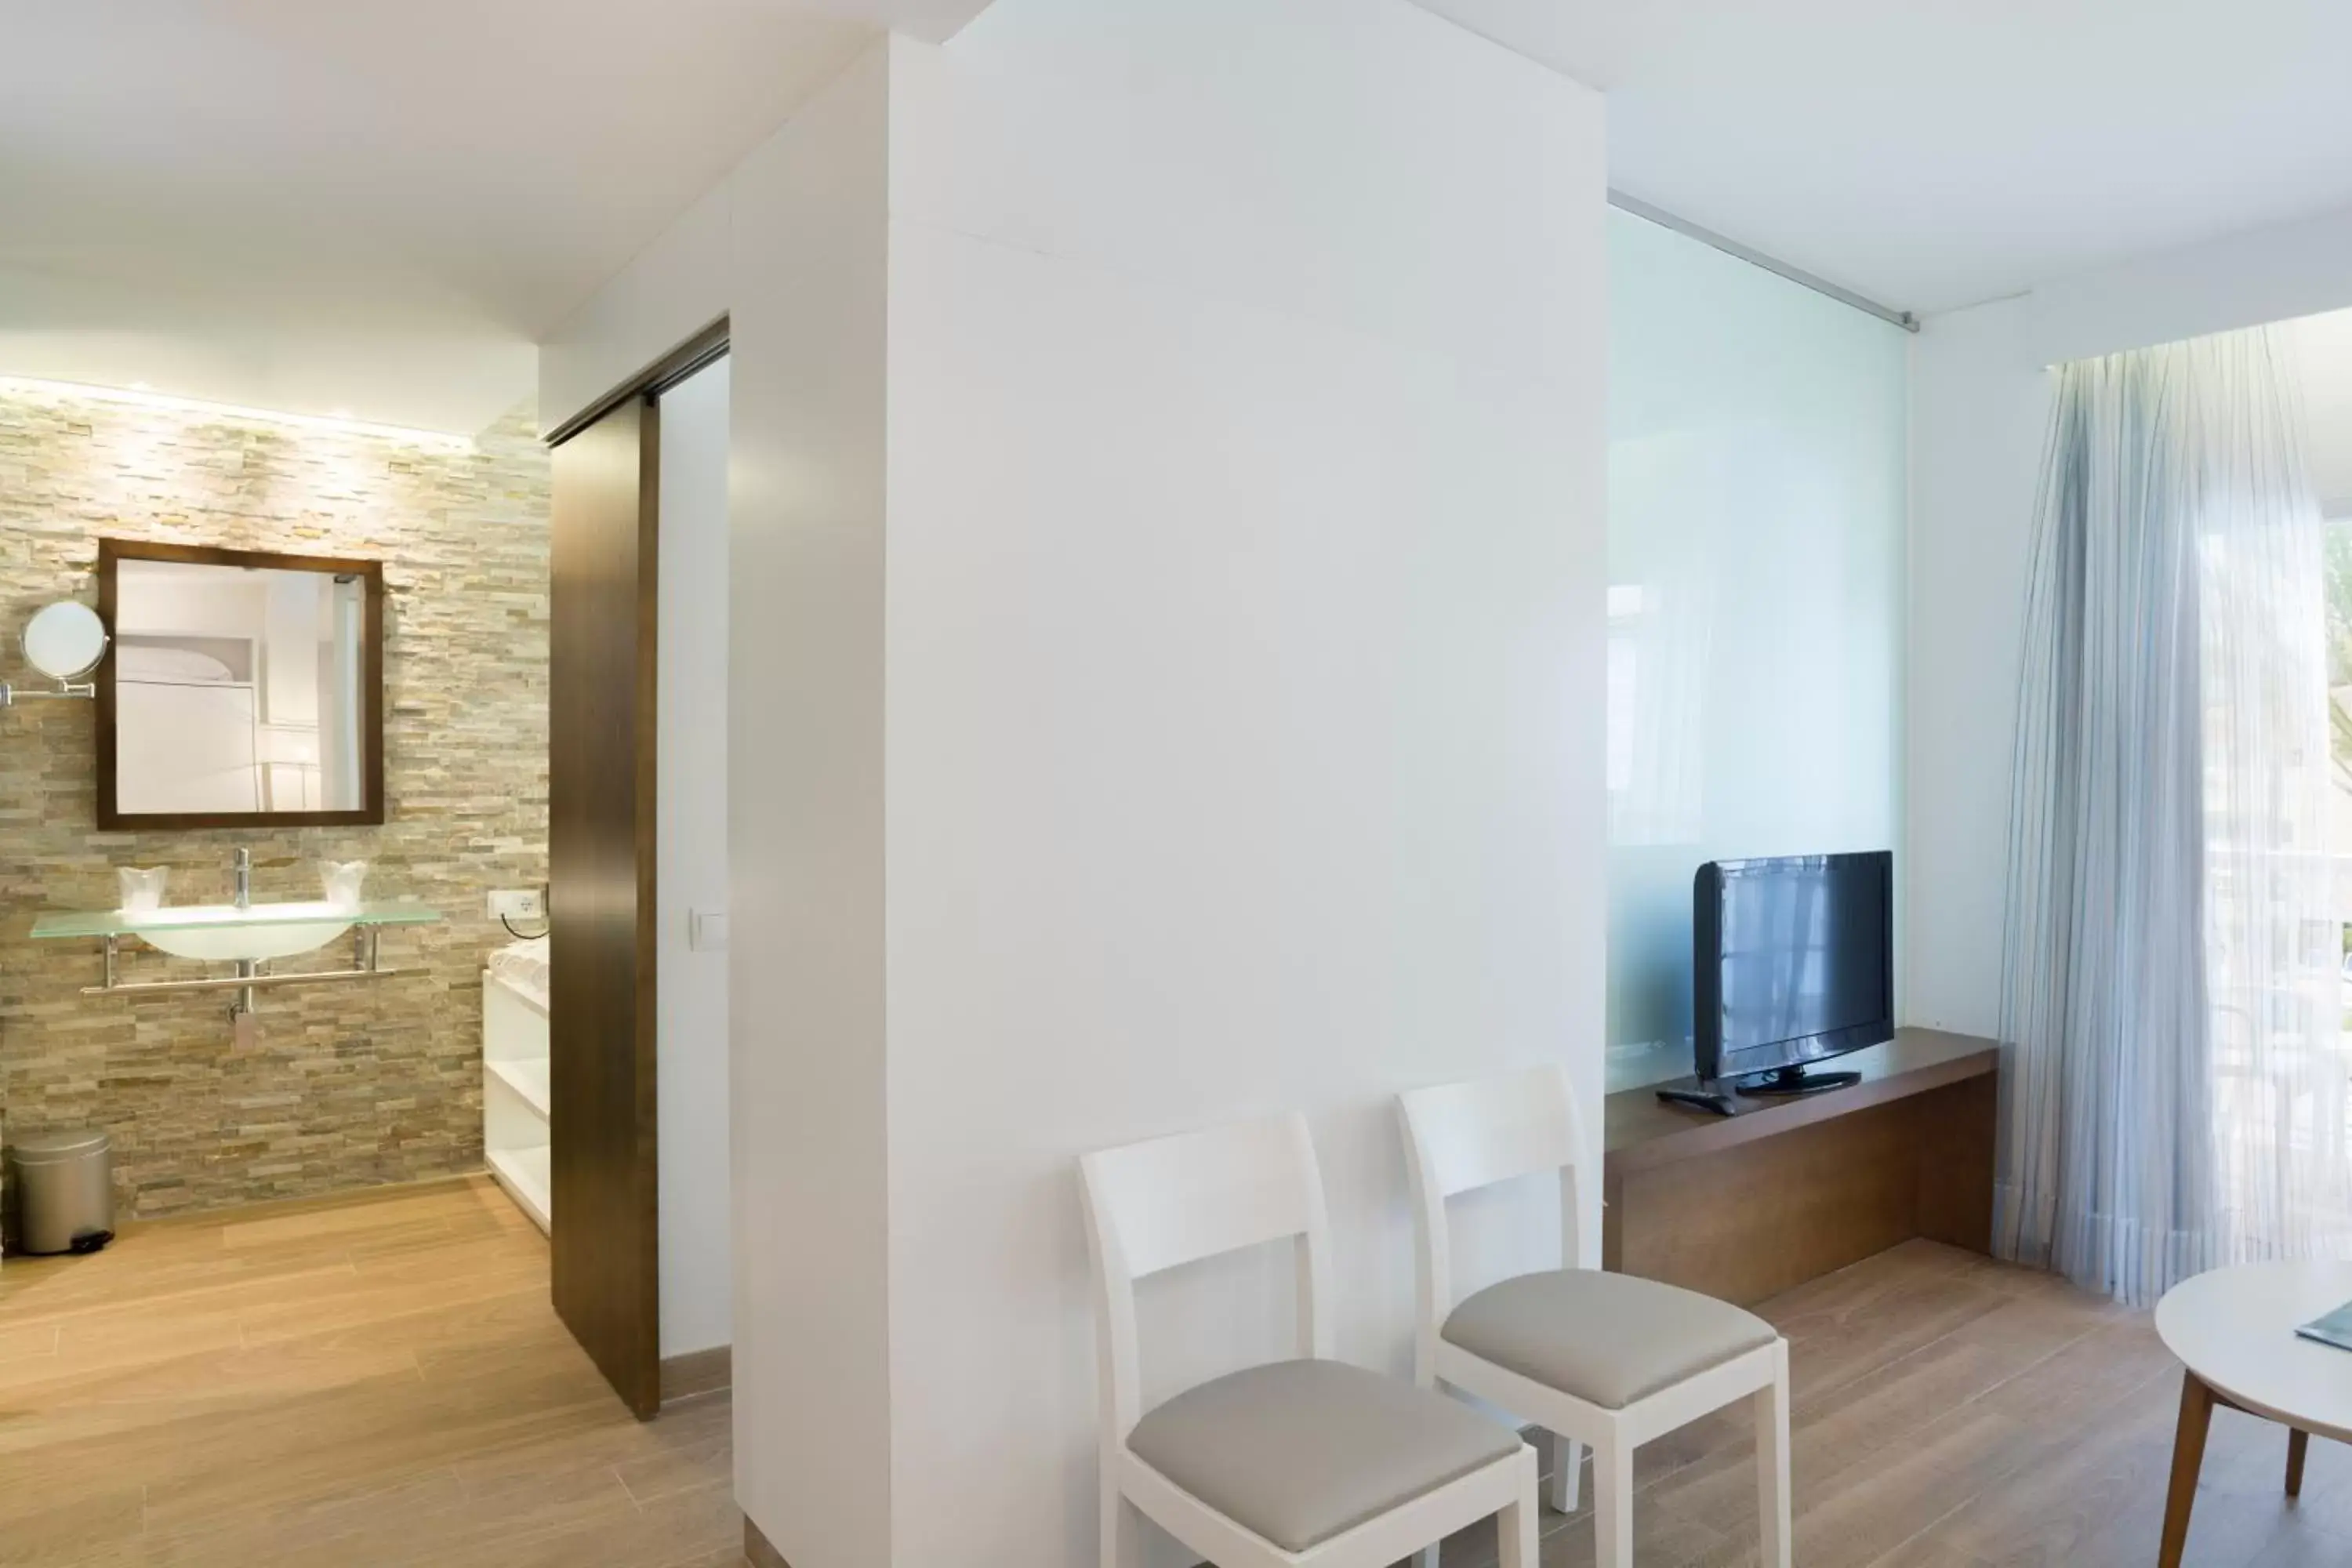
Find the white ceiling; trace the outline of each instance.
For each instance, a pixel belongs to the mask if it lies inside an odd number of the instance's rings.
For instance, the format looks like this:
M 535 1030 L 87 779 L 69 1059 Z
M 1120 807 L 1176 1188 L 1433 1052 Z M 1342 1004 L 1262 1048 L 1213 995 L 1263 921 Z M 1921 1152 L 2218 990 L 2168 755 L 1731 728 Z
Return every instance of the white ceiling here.
M 127 384 L 246 405 L 472 432 L 530 394 L 535 360 L 531 343 L 778 124 L 885 25 L 949 31 L 981 0 L 0 0 L 0 374 Z
M 0 374 L 76 380 L 469 432 L 530 395 L 535 339 L 569 311 L 887 25 L 944 37 L 986 3 L 980 0 L 0 0 Z M 2341 84 L 2352 50 L 2352 5 L 2337 0 L 1421 0 L 1431 9 L 1610 92 L 1612 182 L 1633 195 L 1901 309 L 1948 309 L 2153 250 L 2352 205 L 2352 115 Z
M 1925 312 L 1980 301 L 2135 256 L 2352 205 L 2352 3 L 2319 0 L 1420 0 L 1429 8 L 1608 92 L 1611 181 L 1628 194 L 1893 306 Z

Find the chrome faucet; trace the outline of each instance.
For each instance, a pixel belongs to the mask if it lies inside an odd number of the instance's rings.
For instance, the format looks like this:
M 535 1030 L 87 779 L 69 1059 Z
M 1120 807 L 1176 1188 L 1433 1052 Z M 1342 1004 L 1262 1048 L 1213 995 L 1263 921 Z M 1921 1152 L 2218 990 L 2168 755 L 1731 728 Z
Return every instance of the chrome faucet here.
M 249 849 L 243 847 L 235 848 L 233 863 L 235 884 L 234 903 L 236 908 L 242 910 L 250 908 L 250 876 L 251 865 Z

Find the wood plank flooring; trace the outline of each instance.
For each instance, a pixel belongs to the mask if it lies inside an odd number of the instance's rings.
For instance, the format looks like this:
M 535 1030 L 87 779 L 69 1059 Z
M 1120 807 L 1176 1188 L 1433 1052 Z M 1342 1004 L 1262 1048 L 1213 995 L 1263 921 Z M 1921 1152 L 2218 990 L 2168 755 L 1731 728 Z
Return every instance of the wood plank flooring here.
M 1791 1341 L 1796 1562 L 1804 1568 L 1996 1568 L 2029 1564 L 2139 1568 L 2155 1563 L 2181 1372 L 2157 1339 L 2149 1318 L 2082 1294 L 2058 1279 L 1919 1240 L 1791 1290 L 1757 1308 Z M 2185 1562 L 2196 1568 L 2291 1568 L 2352 1563 L 2352 1448 L 2315 1441 L 2300 1502 L 2284 1499 L 2284 1429 L 2226 1409 L 2216 1412 Z M 1637 1458 L 1636 1554 L 1643 1568 L 1754 1563 L 1756 1545 L 1752 1432 L 1745 1411 L 1723 1413 L 1643 1449 Z M 1589 1511 L 1567 1518 L 1545 1511 L 1544 1568 L 1580 1568 L 1594 1560 Z M 1490 1529 L 1448 1542 L 1446 1568 L 1492 1562 Z
M 142 1227 L 91 1259 L 9 1259 L 0 1267 L 0 1564 L 113 1568 L 730 1568 L 740 1561 L 726 1394 L 691 1400 L 646 1426 L 626 1414 L 550 1310 L 544 1240 L 485 1179 L 369 1197 Z M 1991 1568 L 2013 1564 L 2142 1565 L 2154 1561 L 2180 1375 L 2147 1321 L 2042 1276 L 1916 1241 L 1763 1304 L 1792 1342 L 1798 1561 L 1808 1568 Z M 2315 1442 L 2300 1502 L 2283 1499 L 2284 1431 L 2226 1409 L 2216 1413 L 2187 1560 L 2204 1568 L 2352 1566 L 2352 1449 Z M 1755 1537 L 1750 1427 L 1741 1411 L 1714 1417 L 1640 1454 L 1636 1545 L 1643 1568 L 1750 1563 Z M 1546 1568 L 1582 1568 L 1593 1556 L 1589 1517 L 1544 1515 Z M 1490 1530 L 1448 1543 L 1448 1568 L 1492 1561 Z
M 450 1568 L 713 1568 L 740 1563 L 740 1519 L 731 1501 L 730 1410 L 724 1393 L 689 1401 L 646 1426 L 626 1412 L 551 1311 L 545 1240 L 484 1177 L 368 1196 L 135 1227 L 100 1256 L 0 1262 L 0 1564 L 89 1564 L 107 1568 L 446 1565 Z

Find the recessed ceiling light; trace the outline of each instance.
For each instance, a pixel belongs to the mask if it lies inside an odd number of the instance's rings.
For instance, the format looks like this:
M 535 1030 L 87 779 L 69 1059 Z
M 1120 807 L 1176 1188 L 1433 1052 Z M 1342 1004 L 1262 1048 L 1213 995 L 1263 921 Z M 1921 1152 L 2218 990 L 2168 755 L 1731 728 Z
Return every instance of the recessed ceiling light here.
M 328 410 L 327 417 L 338 420 L 351 421 L 354 416 L 349 408 L 337 407 Z
M 143 393 L 153 391 L 152 385 L 142 381 L 135 381 L 130 384 L 129 390 Z

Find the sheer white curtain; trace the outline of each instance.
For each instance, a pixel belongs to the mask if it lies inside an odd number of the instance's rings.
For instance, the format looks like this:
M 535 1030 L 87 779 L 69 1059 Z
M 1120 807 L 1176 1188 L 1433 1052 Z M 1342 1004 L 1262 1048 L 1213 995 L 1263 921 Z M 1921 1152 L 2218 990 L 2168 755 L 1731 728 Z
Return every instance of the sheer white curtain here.
M 2352 1163 L 2346 1153 L 2347 1080 L 2326 838 L 2329 783 L 2322 521 L 2303 469 L 2298 388 L 2283 334 L 2258 329 L 2063 367 L 2039 503 L 2013 786 L 2002 1032 L 2006 1091 L 1995 1242 L 2003 1255 L 2044 1264 L 2125 1301 L 2149 1302 L 2178 1279 L 2233 1259 L 2352 1252 Z

